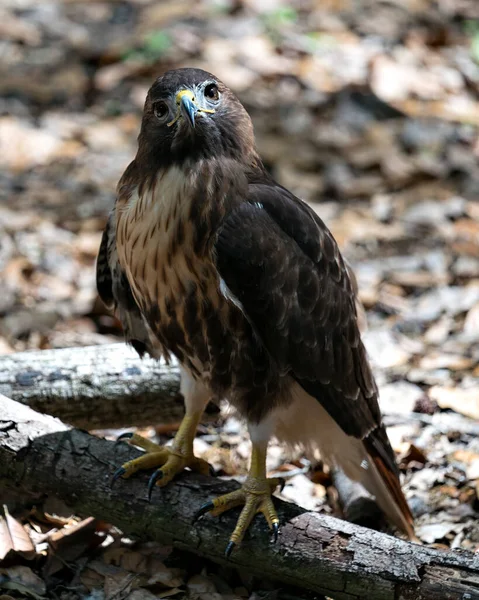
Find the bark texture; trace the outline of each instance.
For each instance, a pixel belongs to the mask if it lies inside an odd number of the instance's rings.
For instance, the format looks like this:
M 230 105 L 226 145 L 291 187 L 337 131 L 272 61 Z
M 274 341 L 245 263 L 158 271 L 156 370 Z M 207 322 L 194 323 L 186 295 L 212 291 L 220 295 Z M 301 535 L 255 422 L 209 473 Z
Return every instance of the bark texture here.
M 134 350 L 123 344 L 26 352 L 0 357 L 0 393 L 26 405 L 37 411 L 55 416 L 77 427 L 86 429 L 130 427 L 179 422 L 184 414 L 182 397 L 179 393 L 180 374 L 177 363 L 166 364 L 163 360 L 140 359 Z M 210 403 L 206 412 L 213 415 L 218 414 L 218 408 Z
M 10 487 L 38 498 L 50 495 L 60 499 L 81 516 L 94 516 L 114 524 L 130 535 L 166 542 L 221 562 L 228 537 L 234 526 L 237 513 L 228 514 L 219 519 L 207 516 L 193 527 L 192 520 L 194 513 L 206 500 L 235 488 L 236 484 L 186 473 L 167 488 L 154 491 L 151 504 L 146 499 L 147 473 L 126 481 L 118 481 L 112 489 L 109 484 L 112 473 L 119 464 L 138 455 L 138 451 L 125 444 L 116 444 L 68 427 L 56 419 L 39 414 L 4 397 L 0 397 L 0 482 L 4 488 Z M 228 563 L 269 579 L 322 593 L 336 600 L 357 600 L 363 598 L 371 600 L 479 600 L 479 558 L 469 553 L 441 552 L 419 546 L 320 514 L 306 512 L 292 504 L 276 501 L 283 530 L 277 545 L 271 545 L 266 525 L 259 518 L 246 541 L 233 554 Z

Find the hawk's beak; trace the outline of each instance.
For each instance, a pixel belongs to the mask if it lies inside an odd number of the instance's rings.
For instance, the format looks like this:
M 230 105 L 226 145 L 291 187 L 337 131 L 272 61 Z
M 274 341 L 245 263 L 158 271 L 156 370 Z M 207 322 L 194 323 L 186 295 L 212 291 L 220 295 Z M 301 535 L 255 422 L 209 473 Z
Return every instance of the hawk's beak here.
M 195 126 L 195 117 L 198 112 L 208 113 L 212 114 L 216 111 L 213 109 L 203 108 L 197 104 L 194 94 L 191 90 L 185 89 L 178 92 L 175 99 L 176 105 L 176 114 L 173 120 L 166 124 L 169 127 L 173 126 L 178 120 L 182 116 L 186 118 L 193 129 Z
M 183 90 L 177 93 L 176 100 L 177 104 L 182 114 L 186 117 L 190 124 L 194 128 L 195 126 L 195 117 L 199 109 L 198 105 L 196 104 L 193 92 L 189 90 Z

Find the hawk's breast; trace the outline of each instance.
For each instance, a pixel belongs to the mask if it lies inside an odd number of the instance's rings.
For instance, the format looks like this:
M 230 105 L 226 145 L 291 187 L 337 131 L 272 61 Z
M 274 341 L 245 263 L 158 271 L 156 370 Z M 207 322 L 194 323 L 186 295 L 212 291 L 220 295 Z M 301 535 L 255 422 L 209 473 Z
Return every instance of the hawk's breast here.
M 199 243 L 197 231 L 202 231 L 206 241 L 212 234 L 202 223 L 200 227 L 194 218 L 208 221 L 205 210 L 208 198 L 201 199 L 205 204 L 200 210 L 192 204 L 198 201 L 194 175 L 186 175 L 178 167 L 172 167 L 158 175 L 154 183 L 146 189 L 137 188 L 130 198 L 120 199 L 116 223 L 118 258 L 127 276 L 138 306 L 163 348 L 164 354 L 172 353 L 193 369 L 211 377 L 212 370 L 217 379 L 230 377 L 230 363 L 239 350 L 238 345 L 243 337 L 240 332 L 243 316 L 239 307 L 225 298 L 208 243 Z

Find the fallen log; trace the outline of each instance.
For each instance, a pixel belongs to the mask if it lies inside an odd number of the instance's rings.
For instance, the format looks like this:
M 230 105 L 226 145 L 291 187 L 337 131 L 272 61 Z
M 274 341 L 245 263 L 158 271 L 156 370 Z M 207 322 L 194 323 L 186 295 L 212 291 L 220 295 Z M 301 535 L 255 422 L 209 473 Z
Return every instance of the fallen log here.
M 167 365 L 164 360 L 140 359 L 135 351 L 124 344 L 111 344 L 98 346 L 25 352 L 0 357 L 0 393 L 26 405 L 37 411 L 58 417 L 63 421 L 80 428 L 91 429 L 103 429 L 179 422 L 184 414 L 182 397 L 179 392 L 180 375 L 176 360 Z M 211 403 L 207 408 L 207 415 L 217 415 L 219 409 Z
M 112 489 L 109 484 L 114 469 L 121 463 L 138 455 L 139 451 L 123 443 L 117 444 L 68 427 L 56 419 L 35 412 L 27 407 L 0 396 L 0 486 L 17 490 L 34 498 L 52 496 L 62 500 L 79 516 L 92 516 L 112 523 L 128 534 L 171 544 L 219 562 L 224 562 L 224 548 L 238 514 L 227 514 L 219 519 L 205 517 L 193 527 L 192 516 L 204 502 L 235 487 L 235 483 L 186 473 L 164 489 L 155 490 L 150 504 L 146 497 L 147 473 L 126 481 L 118 481 Z M 357 600 L 361 598 L 372 600 L 477 600 L 479 596 L 479 559 L 470 553 L 442 552 L 426 548 L 317 513 L 305 512 L 298 507 L 278 500 L 276 504 L 282 525 L 280 540 L 276 545 L 271 545 L 266 525 L 259 519 L 242 546 L 234 552 L 228 564 L 275 581 L 322 593 L 336 600 Z
M 180 372 L 175 358 L 168 366 L 163 360 L 141 359 L 135 351 L 123 343 L 97 346 L 24 352 L 0 357 L 0 393 L 37 411 L 54 416 L 71 425 L 87 430 L 132 427 L 179 423 L 184 415 L 183 399 L 179 392 L 180 382 Z M 351 482 L 339 469 L 332 472 L 333 482 L 338 491 L 343 516 L 352 522 L 377 528 L 381 515 L 376 506 L 362 486 Z M 218 416 L 219 406 L 209 403 L 202 421 Z
M 39 412 L 54 416 L 71 425 L 87 430 L 132 427 L 179 423 L 184 415 L 183 399 L 179 391 L 180 383 L 180 374 L 177 361 L 173 358 L 169 365 L 163 360 L 141 359 L 132 348 L 123 343 L 96 346 L 24 352 L 0 357 L 0 394 L 26 405 Z M 378 524 L 382 514 L 361 485 L 351 482 L 339 469 L 332 472 L 333 482 L 338 491 L 342 511 L 347 520 L 367 526 Z M 219 415 L 219 407 L 211 402 L 204 413 L 203 422 Z

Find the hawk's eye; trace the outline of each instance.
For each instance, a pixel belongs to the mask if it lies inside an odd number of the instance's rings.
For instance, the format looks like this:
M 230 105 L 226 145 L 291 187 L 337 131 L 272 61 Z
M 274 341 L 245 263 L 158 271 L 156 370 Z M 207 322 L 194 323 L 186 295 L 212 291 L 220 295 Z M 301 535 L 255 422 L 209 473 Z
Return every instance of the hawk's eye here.
M 217 101 L 219 98 L 219 93 L 217 85 L 213 83 L 212 83 L 210 84 L 209 84 L 205 87 L 204 94 L 207 99 L 211 101 Z
M 156 117 L 160 120 L 163 120 L 168 114 L 169 110 L 167 104 L 163 101 L 159 101 L 154 104 L 154 113 Z

